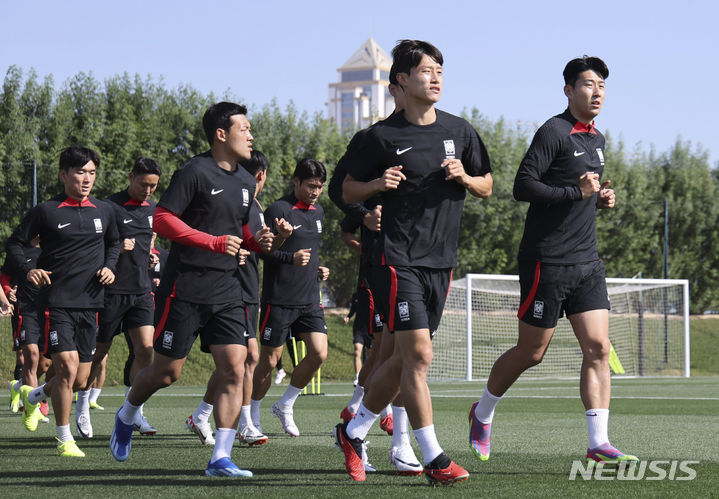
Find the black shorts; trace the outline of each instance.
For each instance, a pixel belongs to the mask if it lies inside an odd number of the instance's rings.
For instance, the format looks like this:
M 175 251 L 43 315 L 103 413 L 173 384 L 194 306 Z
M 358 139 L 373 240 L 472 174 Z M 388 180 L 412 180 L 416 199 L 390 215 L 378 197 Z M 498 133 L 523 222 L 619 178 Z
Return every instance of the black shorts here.
M 260 308 L 259 304 L 247 304 L 246 307 L 247 327 L 247 331 L 249 335 L 249 339 L 256 338 L 257 334 L 257 330 L 259 322 L 259 314 Z
M 49 326 L 47 354 L 51 355 L 57 353 L 68 351 L 77 351 L 80 363 L 92 361 L 95 350 L 98 327 L 98 312 L 93 309 L 75 309 L 51 307 L 49 311 Z
M 278 347 L 283 346 L 290 332 L 295 338 L 298 334 L 316 332 L 327 334 L 327 328 L 323 309 L 318 302 L 302 308 L 292 308 L 279 305 L 262 304 L 260 319 L 261 344 L 265 346 Z
M 544 264 L 540 262 L 519 261 L 519 274 L 521 293 L 518 318 L 529 325 L 548 329 L 556 326 L 559 319 L 564 313 L 568 316 L 587 311 L 611 308 L 607 291 L 604 265 L 600 259 L 593 262 L 569 265 Z
M 38 345 L 40 352 L 45 353 L 47 343 L 46 338 L 49 331 L 48 324 L 48 311 L 46 307 L 38 308 L 39 303 L 25 303 L 17 302 L 16 309 L 12 317 L 13 339 L 14 350 L 22 346 L 31 345 Z
M 373 328 L 374 332 L 381 332 L 387 320 L 387 315 L 385 305 L 388 301 L 389 297 L 389 289 L 385 287 L 390 280 L 391 274 L 389 267 L 385 266 L 372 266 L 369 271 L 367 280 L 369 289 L 372 290 L 372 296 L 374 309 Z
M 381 332 L 382 324 L 379 314 L 375 314 L 374 297 L 365 280 L 360 286 L 357 292 L 356 314 L 353 324 L 353 343 L 360 343 L 369 348 L 372 343 L 372 336 L 376 330 L 376 326 L 379 322 L 379 332 Z
M 152 294 L 149 292 L 141 294 L 113 294 L 105 293 L 104 308 L 99 315 L 99 329 L 97 342 L 108 343 L 121 332 L 121 323 L 126 331 L 144 326 L 153 326 L 154 302 Z
M 241 345 L 246 346 L 249 335 L 246 322 L 247 318 L 244 304 L 240 303 L 210 304 L 200 304 L 184 301 L 170 296 L 165 303 L 162 316 L 156 327 L 155 334 L 154 350 L 159 353 L 168 357 L 179 359 L 187 357 L 198 334 L 201 339 L 201 350 L 209 353 L 211 345 Z
M 441 319 L 451 281 L 452 269 L 438 269 L 419 267 L 387 266 L 383 284 L 378 282 L 375 289 L 379 299 L 383 301 L 387 311 L 386 321 L 389 331 L 428 329 L 433 337 Z

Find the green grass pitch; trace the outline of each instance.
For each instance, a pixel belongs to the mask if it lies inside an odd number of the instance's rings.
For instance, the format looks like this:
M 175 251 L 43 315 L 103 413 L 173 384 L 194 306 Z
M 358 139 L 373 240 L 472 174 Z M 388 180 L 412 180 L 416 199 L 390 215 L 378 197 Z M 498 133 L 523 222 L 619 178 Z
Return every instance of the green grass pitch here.
M 40 497 L 51 494 L 66 497 L 278 497 L 432 497 L 442 495 L 466 497 L 715 497 L 719 488 L 719 456 L 717 449 L 719 430 L 719 377 L 701 377 L 688 379 L 614 379 L 610 434 L 614 445 L 645 460 L 693 460 L 697 476 L 693 481 L 661 480 L 628 481 L 568 479 L 573 460 L 583 459 L 586 445 L 586 428 L 576 380 L 518 381 L 498 407 L 493 430 L 491 459 L 487 462 L 476 461 L 467 444 L 467 411 L 483 388 L 484 382 L 431 384 L 435 422 L 440 443 L 451 458 L 471 471 L 469 480 L 450 487 L 430 488 L 424 477 L 398 477 L 386 458 L 391 438 L 376 428 L 369 434 L 369 458 L 378 470 L 363 483 L 353 483 L 344 471 L 341 453 L 333 447 L 330 432 L 351 392 L 351 383 L 323 383 L 323 396 L 302 396 L 296 404 L 295 418 L 302 434 L 298 439 L 286 436 L 268 409 L 285 388 L 274 384 L 263 405 L 262 424 L 270 439 L 269 445 L 253 449 L 236 443 L 232 457 L 242 467 L 251 469 L 256 475 L 251 479 L 206 478 L 203 471 L 213 451 L 184 429 L 184 420 L 199 402 L 203 387 L 176 386 L 160 391 L 146 404 L 145 414 L 158 429 L 157 436 L 142 437 L 135 433 L 131 457 L 124 463 L 115 462 L 109 451 L 108 443 L 115 412 L 123 400 L 122 387 L 105 388 L 100 400 L 106 411 L 92 411 L 95 438 L 77 442 L 87 455 L 85 459 L 62 459 L 55 455 L 54 424 L 42 424 L 34 434 L 24 430 L 19 414 L 11 414 L 5 401 L 0 408 L 0 496 L 5 497 Z

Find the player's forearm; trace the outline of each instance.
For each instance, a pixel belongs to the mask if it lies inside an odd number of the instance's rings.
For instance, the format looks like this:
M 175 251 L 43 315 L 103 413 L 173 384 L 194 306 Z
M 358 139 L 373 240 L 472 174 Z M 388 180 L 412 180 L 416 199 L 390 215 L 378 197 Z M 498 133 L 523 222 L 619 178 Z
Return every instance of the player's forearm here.
M 582 195 L 579 186 L 574 186 L 558 187 L 545 184 L 539 180 L 534 178 L 529 175 L 519 172 L 515 180 L 513 191 L 514 198 L 518 201 L 553 204 L 569 200 L 582 200 Z
M 473 196 L 485 199 L 491 196 L 493 185 L 493 177 L 488 173 L 481 176 L 467 176 L 464 183 L 466 189 Z
M 185 223 L 175 214 L 165 209 L 158 207 L 155 213 L 153 221 L 153 230 L 159 235 L 177 243 L 196 248 L 217 253 L 225 253 L 226 236 L 215 236 L 192 228 Z
M 369 182 L 363 182 L 350 178 L 348 175 L 343 182 L 343 197 L 346 203 L 359 203 L 367 199 L 380 192 L 382 179 L 381 178 L 375 179 Z

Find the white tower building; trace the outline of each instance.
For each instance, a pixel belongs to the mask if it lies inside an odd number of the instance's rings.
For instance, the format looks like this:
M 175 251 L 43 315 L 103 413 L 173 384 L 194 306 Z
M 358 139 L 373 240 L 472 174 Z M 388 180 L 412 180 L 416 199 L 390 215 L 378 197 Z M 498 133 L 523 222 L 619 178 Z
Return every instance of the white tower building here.
M 338 70 L 338 83 L 329 83 L 328 118 L 335 121 L 341 131 L 349 131 L 365 128 L 380 119 L 387 117 L 394 110 L 394 100 L 387 89 L 392 60 L 376 42 L 370 37 Z

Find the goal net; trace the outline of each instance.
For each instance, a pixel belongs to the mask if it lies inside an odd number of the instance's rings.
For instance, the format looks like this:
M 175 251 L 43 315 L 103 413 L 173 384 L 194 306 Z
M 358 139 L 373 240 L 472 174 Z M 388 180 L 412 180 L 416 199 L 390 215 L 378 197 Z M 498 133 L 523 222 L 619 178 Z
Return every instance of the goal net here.
M 689 376 L 689 297 L 688 280 L 638 279 L 606 278 L 611 305 L 609 320 L 609 332 L 613 350 L 611 364 L 613 373 L 628 376 Z M 434 356 L 428 377 L 433 380 L 470 380 L 488 377 L 494 361 L 503 353 L 516 344 L 518 325 L 516 314 L 520 303 L 519 276 L 501 275 L 469 274 L 464 278 L 452 281 L 440 326 L 433 340 Z M 525 371 L 523 377 L 578 377 L 583 356 L 569 322 L 564 316 L 558 324 L 542 363 Z

